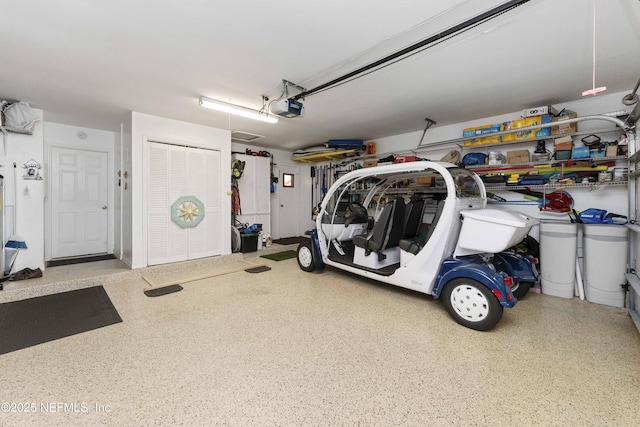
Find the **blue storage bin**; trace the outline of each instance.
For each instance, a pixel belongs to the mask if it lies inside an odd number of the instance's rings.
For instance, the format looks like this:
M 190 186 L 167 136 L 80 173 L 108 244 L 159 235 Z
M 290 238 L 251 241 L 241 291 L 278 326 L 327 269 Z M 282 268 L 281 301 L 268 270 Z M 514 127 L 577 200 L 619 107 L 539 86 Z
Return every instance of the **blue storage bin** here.
M 574 147 L 571 151 L 571 158 L 574 159 L 580 159 L 589 158 L 590 156 L 590 151 L 588 147 Z

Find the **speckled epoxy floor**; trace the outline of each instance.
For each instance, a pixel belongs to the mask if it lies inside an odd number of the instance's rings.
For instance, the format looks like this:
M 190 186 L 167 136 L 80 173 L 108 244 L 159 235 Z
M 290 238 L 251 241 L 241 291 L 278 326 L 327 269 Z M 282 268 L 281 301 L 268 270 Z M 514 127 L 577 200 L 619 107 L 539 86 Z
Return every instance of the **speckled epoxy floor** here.
M 626 426 L 637 425 L 640 414 L 640 337 L 630 317 L 621 309 L 532 293 L 508 311 L 494 330 L 483 333 L 461 327 L 451 320 L 439 301 L 423 295 L 380 284 L 330 269 L 322 273 L 303 273 L 294 259 L 278 262 L 258 258 L 247 260 L 273 267 L 269 272 L 254 274 L 239 272 L 185 284 L 182 292 L 150 299 L 141 292 L 148 284 L 139 278 L 104 285 L 124 322 L 0 356 L 0 402 L 37 403 L 36 413 L 0 413 L 0 425 L 395 425 L 489 425 Z M 62 413 L 41 410 L 59 403 L 76 403 L 77 413 L 58 405 Z

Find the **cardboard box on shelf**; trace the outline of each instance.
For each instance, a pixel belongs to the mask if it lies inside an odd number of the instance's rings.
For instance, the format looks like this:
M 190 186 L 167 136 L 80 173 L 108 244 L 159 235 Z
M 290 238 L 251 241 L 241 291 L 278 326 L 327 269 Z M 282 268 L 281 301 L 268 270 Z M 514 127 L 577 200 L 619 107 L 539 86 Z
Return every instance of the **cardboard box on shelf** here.
M 507 163 L 510 164 L 526 163 L 530 162 L 530 154 L 529 150 L 523 149 L 525 150 L 515 150 L 507 152 Z
M 555 149 L 556 151 L 560 151 L 571 150 L 573 146 L 573 142 L 571 137 L 569 136 L 563 136 L 565 137 L 556 138 L 554 141 Z
M 503 134 L 502 137 L 502 141 L 504 142 L 515 141 L 516 139 L 516 134 L 514 133 L 510 133 L 508 134 Z M 507 131 L 512 129 L 513 127 L 513 121 L 509 121 L 507 122 L 503 122 L 502 125 L 502 131 Z
M 467 128 L 463 129 L 463 137 L 468 137 L 479 136 L 497 132 L 501 131 L 501 124 L 488 124 L 486 125 L 482 125 L 480 126 Z
M 412 162 L 421 160 L 419 157 L 410 155 L 403 155 L 401 156 L 396 156 L 394 159 L 394 163 L 399 163 Z
M 605 156 L 608 157 L 614 157 L 618 155 L 618 145 L 615 143 L 609 143 L 606 148 L 606 151 Z
M 577 132 L 577 122 L 569 123 L 562 123 L 563 120 L 569 120 L 567 119 L 577 118 L 577 114 L 573 113 L 563 116 L 553 117 L 552 122 L 558 122 L 558 126 L 551 126 L 551 135 L 559 135 L 573 133 Z
M 435 184 L 435 177 L 417 177 L 416 179 L 416 183 L 418 184 L 430 186 L 434 186 Z
M 503 123 L 503 130 L 512 130 L 541 124 L 552 123 L 552 115 L 540 115 L 542 116 L 537 116 L 518 119 L 508 122 Z M 503 135 L 502 141 L 515 141 L 542 138 L 547 137 L 551 135 L 549 128 L 543 128 L 537 129 L 533 129 L 525 130 Z
M 374 167 L 378 165 L 378 161 L 374 159 L 375 160 L 367 160 L 363 161 L 363 167 L 366 168 L 370 167 Z

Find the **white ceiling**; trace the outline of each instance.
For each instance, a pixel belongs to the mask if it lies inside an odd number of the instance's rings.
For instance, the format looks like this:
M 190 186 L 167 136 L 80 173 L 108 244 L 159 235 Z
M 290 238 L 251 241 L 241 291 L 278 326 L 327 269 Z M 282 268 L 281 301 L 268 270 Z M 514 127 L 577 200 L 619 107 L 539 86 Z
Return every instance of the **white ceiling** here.
M 426 116 L 442 125 L 497 115 L 546 104 L 559 104 L 581 98 L 582 91 L 592 88 L 593 0 L 533 0 L 486 23 L 391 66 L 335 88 L 309 96 L 304 101 L 306 117 L 280 120 L 277 125 L 265 124 L 200 108 L 197 98 L 205 96 L 260 109 L 262 94 L 276 99 L 282 93 L 282 78 L 310 89 L 506 2 L 502 0 L 382 0 L 356 1 L 334 0 L 312 1 L 261 0 L 223 1 L 192 0 L 28 1 L 0 0 L 3 17 L 0 28 L 0 99 L 26 101 L 45 112 L 45 121 L 116 131 L 126 111 L 134 111 L 216 127 L 265 135 L 260 145 L 273 148 L 294 149 L 322 143 L 330 139 L 371 139 L 423 129 Z M 596 2 L 596 86 L 607 85 L 607 92 L 631 91 L 640 76 L 640 2 L 636 0 L 601 0 Z

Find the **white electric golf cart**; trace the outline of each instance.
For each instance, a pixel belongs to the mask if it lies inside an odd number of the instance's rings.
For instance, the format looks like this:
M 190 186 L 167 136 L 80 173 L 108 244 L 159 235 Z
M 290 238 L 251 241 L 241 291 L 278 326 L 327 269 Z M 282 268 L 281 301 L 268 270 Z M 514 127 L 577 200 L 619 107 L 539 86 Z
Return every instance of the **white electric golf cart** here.
M 475 330 L 489 330 L 502 318 L 503 307 L 512 308 L 517 301 L 512 292 L 515 286 L 534 283 L 538 278 L 533 259 L 508 250 L 524 239 L 530 229 L 537 221 L 517 212 L 486 208 L 486 193 L 483 183 L 476 174 L 452 164 L 440 162 L 420 161 L 360 169 L 345 174 L 329 189 L 321 204 L 316 220 L 316 228 L 307 232 L 312 238 L 298 246 L 298 265 L 308 273 L 326 265 L 383 282 L 442 298 L 447 311 L 459 323 Z

